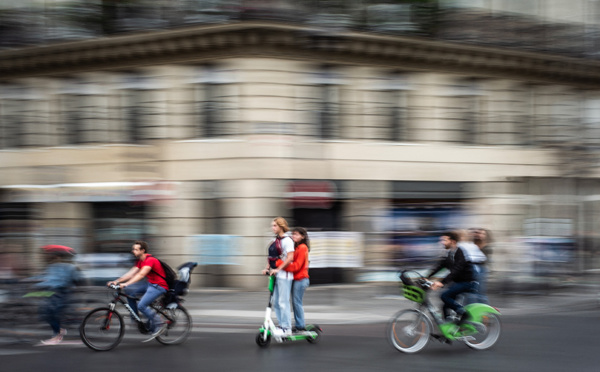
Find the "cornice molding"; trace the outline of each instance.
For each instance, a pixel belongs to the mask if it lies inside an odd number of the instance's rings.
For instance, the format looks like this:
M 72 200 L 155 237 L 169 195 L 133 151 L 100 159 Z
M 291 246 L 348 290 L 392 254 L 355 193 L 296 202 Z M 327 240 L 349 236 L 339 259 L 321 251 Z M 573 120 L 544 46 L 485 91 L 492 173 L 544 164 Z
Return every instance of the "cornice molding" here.
M 422 38 L 384 35 L 355 32 L 326 32 L 321 29 L 297 25 L 289 25 L 265 22 L 240 22 L 226 25 L 198 26 L 178 30 L 158 31 L 33 47 L 0 51 L 0 76 L 7 78 L 59 75 L 85 71 L 123 69 L 139 66 L 169 63 L 199 63 L 231 56 L 263 56 L 309 60 L 321 63 L 362 64 L 380 65 L 409 70 L 457 72 L 484 77 L 507 77 L 536 82 L 562 83 L 591 88 L 600 87 L 600 62 L 592 60 L 438 41 Z

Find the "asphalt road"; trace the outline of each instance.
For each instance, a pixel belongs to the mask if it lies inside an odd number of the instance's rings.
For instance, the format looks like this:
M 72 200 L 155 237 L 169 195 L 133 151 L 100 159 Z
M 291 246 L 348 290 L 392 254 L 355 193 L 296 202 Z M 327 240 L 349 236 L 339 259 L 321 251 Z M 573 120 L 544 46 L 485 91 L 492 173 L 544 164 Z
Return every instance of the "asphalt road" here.
M 460 343 L 448 345 L 432 340 L 424 350 L 414 355 L 402 354 L 391 347 L 385 339 L 385 324 L 322 324 L 324 333 L 320 343 L 315 345 L 303 341 L 281 344 L 273 343 L 266 349 L 259 348 L 254 341 L 257 327 L 245 325 L 233 326 L 220 326 L 216 324 L 197 325 L 191 337 L 184 345 L 164 346 L 155 342 L 141 343 L 142 337 L 129 328 L 122 343 L 111 352 L 95 352 L 82 345 L 75 334 L 68 336 L 65 344 L 56 346 L 6 345 L 0 349 L 0 364 L 3 371 L 30 371 L 51 372 L 128 370 L 159 371 L 308 371 L 444 371 L 524 371 L 528 372 L 547 371 L 596 371 L 600 362 L 596 333 L 600 328 L 600 310 L 583 310 L 574 312 L 565 311 L 536 315 L 517 315 L 503 317 L 503 333 L 497 344 L 488 351 L 474 351 Z

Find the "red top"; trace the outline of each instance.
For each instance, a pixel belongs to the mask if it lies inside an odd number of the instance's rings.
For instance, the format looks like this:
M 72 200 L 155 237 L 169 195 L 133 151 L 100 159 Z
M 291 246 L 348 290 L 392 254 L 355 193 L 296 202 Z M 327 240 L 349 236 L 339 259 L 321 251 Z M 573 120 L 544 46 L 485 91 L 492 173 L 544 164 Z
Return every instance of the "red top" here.
M 163 268 L 158 259 L 147 253 L 145 260 L 138 260 L 135 265 L 140 269 L 145 266 L 150 266 L 151 270 L 146 276 L 149 283 L 158 285 L 168 291 L 169 288 L 165 279 L 166 275 Z
M 283 269 L 286 271 L 294 273 L 294 280 L 300 280 L 305 278 L 309 278 L 308 271 L 309 262 L 308 259 L 308 248 L 305 244 L 301 244 L 295 247 L 293 258 L 293 262 Z M 281 260 L 277 260 L 277 266 L 279 266 L 284 262 Z

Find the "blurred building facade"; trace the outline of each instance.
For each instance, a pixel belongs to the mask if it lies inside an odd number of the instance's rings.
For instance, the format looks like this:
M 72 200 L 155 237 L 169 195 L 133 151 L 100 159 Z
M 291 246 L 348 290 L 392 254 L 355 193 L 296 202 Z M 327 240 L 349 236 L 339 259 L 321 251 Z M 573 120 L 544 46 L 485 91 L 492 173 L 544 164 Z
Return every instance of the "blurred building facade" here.
M 369 275 L 407 265 L 424 265 L 438 253 L 437 234 L 448 228 L 484 227 L 494 232 L 494 267 L 498 272 L 579 273 L 600 268 L 596 226 L 600 218 L 600 65 L 597 59 L 596 27 L 600 9 L 599 1 L 178 1 L 158 5 L 143 1 L 99 1 L 82 12 L 79 2 L 22 2 L 28 6 L 2 9 L 0 16 L 11 19 L 0 36 L 0 252 L 17 275 L 36 264 L 42 243 L 69 244 L 82 253 L 111 253 L 129 250 L 132 240 L 148 239 L 155 253 L 174 265 L 189 260 L 200 260 L 197 284 L 255 288 L 265 283 L 258 273 L 264 265 L 271 219 L 280 215 L 313 233 L 314 282 L 368 281 Z M 74 10 L 67 22 L 58 16 L 60 8 Z M 38 30 L 17 35 L 14 29 Z

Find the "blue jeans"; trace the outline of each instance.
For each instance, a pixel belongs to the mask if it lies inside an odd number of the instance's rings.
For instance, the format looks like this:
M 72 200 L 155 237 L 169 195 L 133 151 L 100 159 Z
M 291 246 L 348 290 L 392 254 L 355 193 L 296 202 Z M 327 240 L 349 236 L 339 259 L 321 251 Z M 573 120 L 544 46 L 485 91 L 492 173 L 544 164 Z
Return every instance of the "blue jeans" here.
M 306 290 L 310 283 L 308 277 L 300 280 L 294 280 L 292 287 L 292 299 L 294 316 L 295 324 L 296 328 L 302 329 L 305 328 L 305 324 L 303 304 L 303 297 Z
M 472 293 L 466 295 L 464 304 L 479 303 L 489 304 L 489 300 L 487 296 L 487 290 L 488 270 L 485 265 L 479 265 L 479 285 L 478 292 Z
M 273 303 L 275 314 L 279 322 L 280 327 L 286 329 L 291 329 L 291 320 L 290 297 L 291 290 L 293 279 L 285 279 L 277 278 L 276 281 L 274 291 Z
M 143 295 L 137 304 L 136 300 L 129 298 L 128 301 L 129 305 L 137 315 L 139 310 L 148 319 L 149 325 L 149 331 L 154 332 L 157 327 L 161 325 L 161 319 L 150 306 L 156 299 L 167 292 L 165 289 L 155 284 L 151 284 L 146 281 L 135 283 L 125 288 L 125 294 L 132 296 L 136 296 Z
M 41 306 L 39 310 L 41 319 L 47 321 L 52 329 L 54 337 L 60 332 L 60 320 L 67 303 L 68 297 L 66 293 L 57 292 L 49 297 L 45 299 L 45 303 Z
M 456 314 L 460 316 L 465 313 L 464 307 L 456 301 L 457 296 L 464 293 L 477 293 L 479 283 L 475 281 L 470 282 L 465 282 L 453 283 L 447 290 L 442 293 L 441 298 L 444 304 L 443 309 L 444 316 L 447 318 L 449 315 L 449 309 L 453 309 Z

